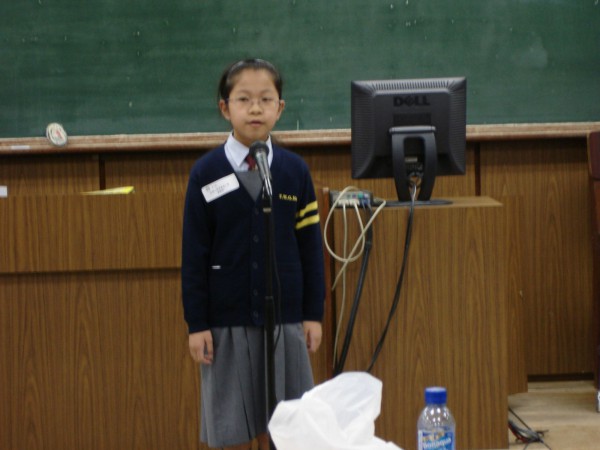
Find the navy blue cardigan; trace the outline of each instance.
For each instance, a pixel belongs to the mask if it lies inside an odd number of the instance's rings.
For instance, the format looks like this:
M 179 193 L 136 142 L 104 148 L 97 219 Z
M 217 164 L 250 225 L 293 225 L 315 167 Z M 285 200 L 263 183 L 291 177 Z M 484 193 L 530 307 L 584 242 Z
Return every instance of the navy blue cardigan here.
M 201 190 L 204 186 L 234 173 L 222 145 L 206 154 L 195 162 L 190 174 L 184 208 L 182 251 L 182 292 L 184 315 L 190 333 L 206 330 L 212 327 L 258 325 L 264 325 L 265 269 L 265 222 L 261 196 L 254 201 L 241 183 L 238 189 L 207 202 Z M 274 267 L 273 288 L 276 303 L 281 305 L 281 323 L 292 323 L 307 320 L 320 321 L 323 315 L 325 290 L 322 242 L 315 192 L 307 165 L 299 156 L 273 144 L 273 160 L 271 166 L 273 194 L 272 218 L 275 231 L 274 247 L 276 258 Z

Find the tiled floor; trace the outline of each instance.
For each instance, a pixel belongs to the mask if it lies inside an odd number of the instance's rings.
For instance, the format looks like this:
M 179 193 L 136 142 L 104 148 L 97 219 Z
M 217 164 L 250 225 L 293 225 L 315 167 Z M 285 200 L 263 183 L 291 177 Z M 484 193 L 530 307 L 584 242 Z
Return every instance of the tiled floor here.
M 534 382 L 529 384 L 528 392 L 514 395 L 509 398 L 509 406 L 531 429 L 543 432 L 543 439 L 546 445 L 539 443 L 526 444 L 517 442 L 513 434 L 509 433 L 510 450 L 517 450 L 521 449 L 536 450 L 549 448 L 553 450 L 600 450 L 600 414 L 596 409 L 596 401 L 597 392 L 592 381 L 578 381 L 560 382 Z M 511 417 L 518 425 L 525 428 L 515 417 Z

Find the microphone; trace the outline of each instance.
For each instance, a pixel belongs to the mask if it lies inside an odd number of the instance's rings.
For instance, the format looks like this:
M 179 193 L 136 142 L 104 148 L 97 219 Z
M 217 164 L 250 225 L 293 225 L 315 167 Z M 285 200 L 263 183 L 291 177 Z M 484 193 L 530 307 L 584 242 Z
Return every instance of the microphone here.
M 272 198 L 271 174 L 268 162 L 268 158 L 269 148 L 264 141 L 256 141 L 250 146 L 249 151 L 250 155 L 255 159 L 263 185 L 268 196 Z

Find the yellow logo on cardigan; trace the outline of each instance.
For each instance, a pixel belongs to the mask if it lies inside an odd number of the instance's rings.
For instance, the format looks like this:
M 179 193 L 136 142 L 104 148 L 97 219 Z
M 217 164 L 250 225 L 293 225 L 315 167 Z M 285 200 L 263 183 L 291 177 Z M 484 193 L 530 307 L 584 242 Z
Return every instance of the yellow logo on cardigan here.
M 298 200 L 297 196 L 295 195 L 286 194 L 280 193 L 279 195 L 279 199 L 285 201 L 297 202 Z

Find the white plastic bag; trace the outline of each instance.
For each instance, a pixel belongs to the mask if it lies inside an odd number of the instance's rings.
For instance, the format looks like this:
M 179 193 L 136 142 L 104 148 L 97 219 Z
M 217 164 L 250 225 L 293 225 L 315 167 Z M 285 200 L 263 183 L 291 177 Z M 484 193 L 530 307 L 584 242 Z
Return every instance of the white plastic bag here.
M 339 375 L 333 379 L 315 387 L 298 400 L 284 401 L 278 404 L 269 423 L 269 429 L 272 440 L 278 450 L 402 450 L 397 445 L 385 442 L 374 435 L 374 422 L 380 413 L 382 385 L 381 381 L 365 372 L 347 372 Z

